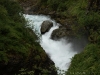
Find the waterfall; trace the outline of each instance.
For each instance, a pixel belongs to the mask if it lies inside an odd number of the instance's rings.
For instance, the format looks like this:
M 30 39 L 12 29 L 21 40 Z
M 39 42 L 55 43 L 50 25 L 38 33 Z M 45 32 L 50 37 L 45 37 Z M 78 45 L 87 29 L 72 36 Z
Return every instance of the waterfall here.
M 59 23 L 57 23 L 48 16 L 40 15 L 24 15 L 25 17 L 29 22 L 31 29 L 33 26 L 33 30 L 37 35 L 38 37 L 40 34 L 40 28 L 43 21 L 48 20 L 52 21 L 53 23 L 53 27 L 48 31 L 50 32 L 45 33 L 45 34 L 41 36 L 40 35 L 41 39 L 39 39 L 41 47 L 42 47 L 51 59 L 55 64 L 55 66 L 61 70 L 67 71 L 67 70 L 69 67 L 71 60 L 72 57 L 76 54 L 77 54 L 77 51 L 74 51 L 72 47 L 72 43 L 69 43 L 67 40 L 63 39 L 63 38 L 58 41 L 57 41 L 50 39 L 51 34 L 53 30 L 59 28 Z M 60 71 L 57 72 L 60 73 Z

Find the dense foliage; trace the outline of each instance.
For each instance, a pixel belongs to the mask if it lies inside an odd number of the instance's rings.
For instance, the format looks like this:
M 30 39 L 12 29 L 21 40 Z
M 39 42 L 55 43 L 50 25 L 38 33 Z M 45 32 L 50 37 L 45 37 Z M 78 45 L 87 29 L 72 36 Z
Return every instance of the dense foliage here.
M 89 44 L 85 47 L 84 51 L 79 54 L 75 55 L 72 59 L 72 61 L 70 67 L 66 73 L 66 75 L 98 75 L 100 74 L 99 70 L 100 70 L 100 47 L 100 4 L 99 6 L 96 4 L 100 3 L 100 1 L 98 0 L 18 0 L 16 1 L 29 3 L 29 5 L 35 4 L 34 3 L 39 5 L 40 9 L 46 9 L 41 11 L 49 10 L 47 12 L 55 11 L 57 14 L 62 15 L 59 17 L 63 16 L 71 21 L 72 26 L 71 27 L 74 32 L 79 32 L 82 34 L 86 34 L 87 37 L 88 35 Z M 12 68 L 8 66 L 9 64 L 9 63 L 14 62 L 14 63 L 20 60 L 22 61 L 19 61 L 23 63 L 23 62 L 27 63 L 24 59 L 28 60 L 28 64 L 35 64 L 35 66 L 30 66 L 31 70 L 29 72 L 26 68 L 22 69 L 20 68 L 24 65 L 19 65 L 22 66 L 18 68 L 18 70 L 21 69 L 20 71 L 25 74 L 28 73 L 34 74 L 35 70 L 36 71 L 40 72 L 41 70 L 47 72 L 48 72 L 46 69 L 42 70 L 44 68 L 39 66 L 44 66 L 43 63 L 46 59 L 46 56 L 41 47 L 34 41 L 36 36 L 32 33 L 30 29 L 25 28 L 25 25 L 26 23 L 22 15 L 21 14 L 21 9 L 17 3 L 12 1 L 13 0 L 1 0 L 0 3 L 0 69 L 0 74 L 7 73 L 10 75 L 12 74 L 11 72 L 13 71 L 15 74 L 15 72 L 13 69 L 16 67 L 14 65 L 9 65 L 15 67 Z M 36 62 L 31 61 L 32 57 L 35 57 L 32 59 L 36 61 Z M 40 59 L 41 60 L 43 59 L 42 63 L 39 63 Z M 9 70 L 4 68 L 4 67 L 8 67 L 9 69 Z M 29 63 L 29 61 L 33 62 L 34 63 Z M 12 61 L 10 61 L 14 59 L 16 60 Z M 91 2 L 92 4 L 92 5 L 90 4 Z M 40 54 L 37 53 L 41 52 L 40 53 Z M 39 69 L 37 68 L 38 66 L 39 68 Z M 20 11 L 20 16 L 19 14 Z M 38 62 L 39 64 L 36 63 Z M 33 52 L 33 56 L 32 54 Z M 42 55 L 42 59 L 41 57 Z M 38 75 L 37 73 L 36 75 Z M 19 58 L 21 59 L 18 59 Z
M 50 11 L 55 11 L 55 12 L 60 14 L 61 16 L 65 16 L 65 18 L 69 19 L 74 23 L 70 23 L 73 24 L 71 27 L 73 31 L 77 33 L 77 32 L 81 34 L 84 34 L 84 32 L 87 37 L 88 35 L 89 44 L 87 45 L 82 53 L 75 55 L 76 56 L 72 58 L 72 61 L 70 67 L 67 72 L 66 74 L 69 75 L 99 75 L 100 73 L 99 71 L 100 67 L 100 59 L 99 61 L 100 57 L 100 1 L 98 0 L 40 0 L 45 2 L 43 3 L 45 4 L 41 5 L 41 9 L 44 5 L 44 9 L 46 6 L 49 10 Z
M 37 37 L 36 36 L 30 28 L 26 28 L 27 20 L 26 22 L 23 16 L 22 11 L 22 10 L 18 3 L 14 0 L 0 0 L 0 75 L 14 75 L 19 73 L 19 75 L 38 75 L 42 73 L 42 74 L 46 73 L 45 75 L 49 73 L 50 74 L 51 72 L 49 71 L 54 70 L 53 64 L 45 53 L 44 51 L 36 41 Z

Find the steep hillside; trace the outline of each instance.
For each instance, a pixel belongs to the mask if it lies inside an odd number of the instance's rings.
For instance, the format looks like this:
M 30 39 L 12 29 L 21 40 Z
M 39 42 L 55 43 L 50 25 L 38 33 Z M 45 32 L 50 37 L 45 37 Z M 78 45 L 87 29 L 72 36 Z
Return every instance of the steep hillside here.
M 33 31 L 29 28 L 26 28 L 27 22 L 24 18 L 22 13 L 22 9 L 19 5 L 18 3 L 13 0 L 0 0 L 0 75 L 16 75 L 14 74 L 23 75 L 31 75 L 48 74 L 54 73 L 54 75 L 56 75 L 56 71 L 54 69 L 54 64 L 49 58 L 44 51 L 36 41 L 37 38 Z

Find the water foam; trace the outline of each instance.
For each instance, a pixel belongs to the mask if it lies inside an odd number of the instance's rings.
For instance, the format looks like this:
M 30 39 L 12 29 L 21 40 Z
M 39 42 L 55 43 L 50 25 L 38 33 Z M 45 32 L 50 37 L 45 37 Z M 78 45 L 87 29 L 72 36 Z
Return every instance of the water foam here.
M 51 59 L 55 64 L 55 66 L 59 68 L 61 70 L 67 71 L 67 70 L 69 67 L 71 60 L 72 57 L 76 54 L 77 54 L 77 52 L 73 50 L 72 45 L 72 44 L 67 42 L 67 40 L 63 39 L 59 39 L 61 40 L 57 41 L 50 39 L 51 34 L 53 30 L 59 28 L 59 24 L 57 23 L 53 20 L 51 20 L 49 16 L 39 15 L 24 15 L 27 20 L 28 18 L 30 25 L 30 27 L 34 26 L 33 30 L 35 31 L 38 36 L 40 33 L 40 28 L 43 21 L 48 20 L 52 21 L 53 22 L 53 26 L 50 30 L 50 31 L 41 36 L 40 44 L 45 51 Z M 61 72 L 59 71 L 58 71 L 59 73 Z

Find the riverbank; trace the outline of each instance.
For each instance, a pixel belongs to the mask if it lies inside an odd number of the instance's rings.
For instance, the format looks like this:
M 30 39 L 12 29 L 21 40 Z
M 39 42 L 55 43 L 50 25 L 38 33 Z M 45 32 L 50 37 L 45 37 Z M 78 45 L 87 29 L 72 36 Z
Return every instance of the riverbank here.
M 48 14 L 52 16 L 53 15 L 54 19 L 55 17 L 57 21 L 63 25 L 67 26 L 66 25 L 67 22 L 67 25 L 71 26 L 71 28 L 76 34 L 77 36 L 77 33 L 81 34 L 83 34 L 81 35 L 86 34 L 89 41 L 89 44 L 85 47 L 84 51 L 79 54 L 75 55 L 76 56 L 72 59 L 72 63 L 69 69 L 66 74 L 70 75 L 75 74 L 82 74 L 87 75 L 94 74 L 98 75 L 100 74 L 99 71 L 100 67 L 99 64 L 100 60 L 99 56 L 100 52 L 100 42 L 99 44 L 100 40 L 100 24 L 99 26 L 100 22 L 100 13 L 99 8 L 96 12 L 95 10 L 98 6 L 94 5 L 96 4 L 95 0 L 93 3 L 95 4 L 90 7 L 91 9 L 88 10 L 89 2 L 86 0 L 74 0 L 76 1 L 70 0 L 65 1 L 63 0 L 64 1 L 58 0 L 52 0 L 54 1 L 48 0 L 39 0 L 35 5 L 37 7 L 34 7 L 34 4 L 32 6 L 36 9 L 32 10 L 31 11 L 30 15 L 31 14 L 35 11 L 34 10 L 38 11 L 34 14 Z M 78 35 L 79 37 L 81 36 L 79 35 Z M 39 7 L 38 5 L 39 3 Z
M 20 7 L 19 3 L 16 2 L 12 0 L 0 0 L 0 75 L 32 75 L 47 74 L 56 75 L 57 73 L 55 69 L 54 64 L 48 56 L 43 49 L 36 40 L 39 38 L 36 35 L 32 30 L 33 29 L 26 27 L 29 25 L 25 19 L 22 12 L 22 8 Z

